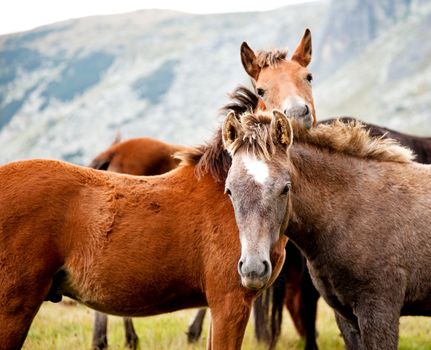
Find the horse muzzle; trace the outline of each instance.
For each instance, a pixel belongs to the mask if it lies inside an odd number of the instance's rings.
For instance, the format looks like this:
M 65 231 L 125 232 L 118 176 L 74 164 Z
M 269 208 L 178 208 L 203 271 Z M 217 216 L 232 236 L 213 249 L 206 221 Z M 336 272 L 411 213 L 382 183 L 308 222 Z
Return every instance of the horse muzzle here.
M 238 264 L 238 271 L 241 278 L 241 282 L 244 287 L 249 289 L 256 290 L 262 289 L 266 286 L 270 279 L 272 273 L 272 269 L 271 262 L 267 260 L 259 260 L 247 259 L 241 258 Z

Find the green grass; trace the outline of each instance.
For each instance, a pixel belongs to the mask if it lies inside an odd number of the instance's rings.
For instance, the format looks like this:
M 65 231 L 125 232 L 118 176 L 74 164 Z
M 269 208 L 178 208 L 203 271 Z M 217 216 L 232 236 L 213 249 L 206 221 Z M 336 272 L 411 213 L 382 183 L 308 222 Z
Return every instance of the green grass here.
M 24 346 L 25 350 L 65 350 L 90 349 L 93 311 L 83 306 L 68 302 L 58 304 L 44 303 L 33 323 Z M 152 349 L 156 350 L 171 349 L 186 349 L 190 350 L 205 349 L 208 323 L 208 317 L 205 321 L 205 327 L 202 338 L 197 345 L 187 345 L 185 333 L 189 322 L 196 310 L 186 310 L 174 313 L 151 317 L 135 319 L 135 326 L 140 339 L 141 349 Z M 405 350 L 426 350 L 431 349 L 431 318 L 419 317 L 406 317 L 401 319 L 400 344 L 399 348 Z M 321 350 L 335 350 L 344 348 L 333 314 L 329 307 L 321 300 L 319 306 L 319 310 L 317 327 L 319 332 L 318 343 Z M 285 311 L 281 338 L 276 349 L 303 349 L 303 342 L 296 333 L 289 316 Z M 110 349 L 123 350 L 124 334 L 122 320 L 118 317 L 110 317 L 108 338 Z M 250 322 L 247 329 L 242 349 L 265 350 L 264 346 L 257 344 L 253 335 L 252 322 Z

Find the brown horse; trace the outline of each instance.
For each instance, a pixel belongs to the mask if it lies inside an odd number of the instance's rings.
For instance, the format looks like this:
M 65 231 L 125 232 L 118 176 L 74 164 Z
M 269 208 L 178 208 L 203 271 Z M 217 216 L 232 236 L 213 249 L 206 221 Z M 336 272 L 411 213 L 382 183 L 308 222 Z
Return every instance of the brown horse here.
M 172 145 L 150 138 L 139 138 L 131 139 L 121 142 L 118 137 L 113 144 L 105 151 L 100 154 L 91 162 L 90 167 L 101 170 L 105 170 L 134 175 L 160 175 L 175 168 L 179 165 L 179 160 L 173 157 L 174 153 L 187 150 L 187 146 Z M 96 311 L 94 324 L 92 345 L 93 349 L 104 349 L 108 347 L 107 332 L 107 328 L 108 320 L 107 315 Z M 139 338 L 134 328 L 132 318 L 124 317 L 124 326 L 126 339 L 125 346 L 136 350 Z
M 160 176 L 140 177 L 99 171 L 51 160 L 35 160 L 12 163 L 0 167 L 1 192 L 0 233 L 0 349 L 18 349 L 24 341 L 32 320 L 44 300 L 58 301 L 63 294 L 102 312 L 126 316 L 147 316 L 191 307 L 210 306 L 212 317 L 208 347 L 214 349 L 240 349 L 253 299 L 278 276 L 284 260 L 286 239 L 284 235 L 274 235 L 274 230 L 282 231 L 284 223 L 272 228 L 266 239 L 258 241 L 265 246 L 256 251 L 253 236 L 239 237 L 232 207 L 225 193 L 224 183 L 216 180 L 217 174 L 226 171 L 231 160 L 221 163 L 226 169 L 216 169 L 206 166 L 225 152 L 219 148 L 221 136 L 219 132 L 211 145 L 187 153 L 187 164 Z M 202 160 L 195 165 L 197 157 Z M 238 259 L 241 266 L 238 273 Z
M 256 301 L 254 305 L 255 319 L 255 330 L 258 339 L 267 342 L 271 347 L 275 346 L 281 330 L 282 314 L 282 308 L 285 304 L 292 316 L 292 320 L 300 335 L 305 336 L 305 349 L 313 349 L 317 347 L 315 339 L 315 325 L 317 306 L 319 295 L 312 282 L 304 257 L 299 251 L 295 244 L 290 240 L 286 246 L 286 261 L 277 281 L 260 297 Z M 431 163 L 431 138 L 413 136 L 375 125 L 362 123 L 371 136 L 393 138 L 414 151 L 417 161 L 426 164 Z M 250 111 L 258 111 L 258 96 L 246 88 L 240 86 L 231 96 L 233 101 L 225 107 L 225 112 L 232 110 L 238 115 Z M 340 120 L 346 123 L 357 122 L 354 118 L 343 116 Z M 338 119 L 327 119 L 317 124 L 331 124 Z M 274 83 L 284 83 L 275 81 Z
M 280 109 L 289 116 L 294 117 L 302 121 L 304 125 L 308 128 L 315 126 L 317 122 L 311 83 L 313 78 L 307 67 L 311 61 L 312 55 L 312 42 L 310 29 L 306 29 L 304 34 L 299 44 L 290 59 L 287 58 L 287 51 L 278 50 L 268 51 L 258 51 L 256 54 L 245 41 L 241 47 L 241 58 L 243 66 L 250 77 L 256 93 L 262 98 L 265 104 L 268 109 Z
M 393 139 L 371 138 L 361 124 L 337 122 L 308 130 L 302 127 L 294 120 L 290 121 L 280 112 L 274 112 L 274 116 L 249 114 L 241 117 L 241 122 L 231 122 L 224 126 L 225 143 L 234 159 L 226 179 L 227 190 L 230 194 L 241 236 L 245 233 L 260 237 L 259 226 L 246 224 L 253 218 L 265 216 L 269 223 L 282 221 L 278 209 L 286 207 L 282 198 L 286 192 L 279 179 L 287 183 L 291 207 L 285 213 L 290 219 L 287 235 L 305 254 L 313 281 L 330 306 L 335 309 L 337 322 L 341 330 L 348 349 L 397 349 L 400 315 L 431 315 L 431 249 L 429 228 L 431 224 L 431 167 L 412 162 L 413 154 L 409 149 L 401 147 Z M 283 145 L 279 145 L 278 129 L 291 130 Z M 254 130 L 259 130 L 260 138 L 247 137 Z M 250 157 L 254 155 L 254 168 L 250 170 Z M 290 160 L 284 167 L 279 158 Z M 296 139 L 290 148 L 284 146 L 292 143 L 292 138 Z
M 179 160 L 173 157 L 174 153 L 187 150 L 189 148 L 185 146 L 167 144 L 154 138 L 139 138 L 131 139 L 121 142 L 117 140 L 105 151 L 101 153 L 91 162 L 90 167 L 101 170 L 106 170 L 134 175 L 158 175 L 170 171 L 178 166 Z

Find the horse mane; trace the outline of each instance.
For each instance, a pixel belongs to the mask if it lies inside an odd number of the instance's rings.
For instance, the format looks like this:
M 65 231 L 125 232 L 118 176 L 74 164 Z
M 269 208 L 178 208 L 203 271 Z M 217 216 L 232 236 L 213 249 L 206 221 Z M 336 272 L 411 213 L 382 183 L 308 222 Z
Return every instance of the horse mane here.
M 255 112 L 259 103 L 259 97 L 252 91 L 246 87 L 240 85 L 228 95 L 231 101 L 221 108 L 219 110 L 220 114 L 225 115 L 232 111 L 237 117 L 247 112 Z
M 338 119 L 329 124 L 320 124 L 316 127 L 311 129 L 305 128 L 300 121 L 290 117 L 293 132 L 294 144 L 307 144 L 319 148 L 323 148 L 338 153 L 360 158 L 385 162 L 408 163 L 414 161 L 414 155 L 411 150 L 400 145 L 396 140 L 383 137 L 372 137 L 364 124 L 356 120 L 345 122 Z M 230 96 L 234 100 L 220 109 L 223 112 L 234 111 L 243 126 L 243 135 L 233 142 L 230 151 L 236 153 L 240 148 L 260 158 L 268 158 L 275 152 L 276 147 L 269 129 L 272 118 L 272 112 L 260 111 L 254 112 L 257 105 L 258 98 L 253 92 L 240 85 Z M 175 157 L 181 161 L 180 165 L 194 165 L 198 178 L 209 172 L 216 181 L 225 181 L 231 164 L 231 157 L 224 147 L 222 137 L 221 128 L 219 128 L 210 142 L 183 152 L 176 153 Z
M 344 154 L 355 157 L 385 162 L 408 163 L 412 162 L 415 157 L 413 152 L 408 148 L 400 145 L 396 140 L 383 136 L 375 137 L 371 136 L 369 131 L 362 122 L 354 119 L 346 122 L 339 119 L 334 120 L 331 124 L 320 124 L 316 127 L 309 130 L 305 128 L 295 119 L 291 119 L 294 135 L 294 143 L 300 143 L 312 145 L 319 148 L 324 148 L 334 152 Z
M 220 127 L 215 133 L 211 141 L 183 152 L 176 152 L 174 157 L 180 160 L 182 165 L 191 165 L 195 166 L 197 176 L 200 177 L 207 173 L 211 174 L 215 180 L 224 182 L 231 164 L 231 158 L 227 151 L 224 149 L 221 131 Z M 229 94 L 231 101 L 219 109 L 220 115 L 225 115 L 232 111 L 238 117 L 245 113 L 252 113 L 256 110 L 259 103 L 259 97 L 251 90 L 244 86 L 239 86 Z
M 288 52 L 287 50 L 273 49 L 275 50 L 267 51 L 262 51 L 264 50 L 257 51 L 256 56 L 256 61 L 258 65 L 261 69 L 267 67 L 273 66 L 277 66 L 278 63 L 284 60 L 286 60 Z

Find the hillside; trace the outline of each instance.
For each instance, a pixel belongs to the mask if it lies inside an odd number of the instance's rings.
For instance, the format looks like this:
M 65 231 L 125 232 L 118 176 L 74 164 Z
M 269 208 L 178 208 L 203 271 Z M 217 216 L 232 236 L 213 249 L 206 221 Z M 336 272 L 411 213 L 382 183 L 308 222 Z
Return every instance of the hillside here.
M 227 101 L 226 93 L 240 83 L 248 82 L 239 60 L 239 46 L 244 39 L 254 48 L 295 47 L 306 26 L 312 29 L 314 44 L 313 66 L 317 109 L 319 118 L 343 114 L 353 115 L 404 130 L 431 134 L 430 120 L 431 86 L 431 42 L 431 9 L 425 0 L 404 0 L 388 1 L 335 0 L 331 2 L 323 1 L 287 7 L 267 12 L 212 15 L 196 15 L 167 11 L 147 10 L 123 15 L 91 17 L 59 23 L 23 33 L 0 37 L 0 162 L 36 157 L 60 158 L 85 165 L 98 152 L 110 144 L 119 129 L 124 137 L 153 136 L 170 142 L 191 144 L 200 143 L 211 134 L 218 122 L 217 109 Z

